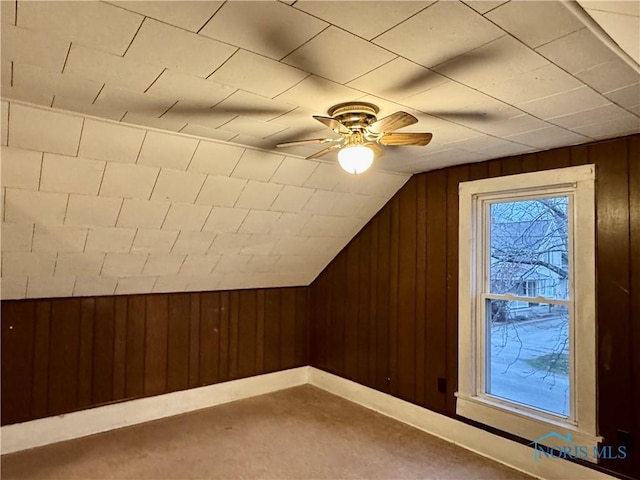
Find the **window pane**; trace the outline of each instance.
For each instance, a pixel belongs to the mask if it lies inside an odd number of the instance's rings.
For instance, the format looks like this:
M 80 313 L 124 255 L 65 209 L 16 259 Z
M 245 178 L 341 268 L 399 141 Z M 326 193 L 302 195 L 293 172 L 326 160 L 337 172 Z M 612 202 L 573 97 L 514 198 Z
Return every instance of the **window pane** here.
M 541 305 L 500 300 L 486 300 L 487 336 L 487 350 L 485 375 L 486 381 L 486 393 L 511 401 L 566 417 L 570 414 L 569 352 L 568 331 L 568 311 L 566 307 L 555 305 Z
M 500 294 L 510 293 L 516 295 L 530 297 L 540 296 L 549 298 L 568 299 L 568 218 L 567 214 L 568 196 L 560 196 L 551 198 L 494 203 L 490 204 L 490 292 Z

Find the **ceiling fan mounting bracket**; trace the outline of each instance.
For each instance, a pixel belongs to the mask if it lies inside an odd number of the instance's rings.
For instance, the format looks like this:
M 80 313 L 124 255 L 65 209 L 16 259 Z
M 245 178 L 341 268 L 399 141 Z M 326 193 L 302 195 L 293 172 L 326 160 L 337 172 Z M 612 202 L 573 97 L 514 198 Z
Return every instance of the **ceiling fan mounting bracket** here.
M 361 102 L 348 102 L 335 105 L 328 110 L 328 114 L 333 118 L 354 131 L 363 131 L 371 124 L 377 120 L 376 114 L 379 112 L 379 108 L 371 103 Z

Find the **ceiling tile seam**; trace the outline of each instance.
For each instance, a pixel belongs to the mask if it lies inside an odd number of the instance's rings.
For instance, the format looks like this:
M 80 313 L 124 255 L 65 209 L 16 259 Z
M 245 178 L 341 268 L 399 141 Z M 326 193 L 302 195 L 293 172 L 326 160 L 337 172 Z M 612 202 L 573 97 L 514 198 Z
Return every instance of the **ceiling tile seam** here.
M 583 8 L 586 12 L 593 11 L 615 15 L 619 15 L 636 19 L 640 18 L 638 15 L 636 15 L 620 11 L 604 10 L 600 8 L 592 7 L 583 7 Z
M 95 196 L 100 196 L 103 184 L 103 182 L 106 172 L 107 163 L 106 161 L 102 161 L 103 165 L 102 173 L 101 176 L 97 192 L 96 191 Z
M 213 213 L 215 206 L 211 206 L 211 208 L 200 229 L 199 232 L 203 233 L 207 232 L 204 228 L 209 220 L 209 219 Z M 211 243 L 212 244 L 216 237 L 217 237 L 217 233 L 213 232 L 214 236 Z M 200 193 L 199 192 L 194 201 L 194 205 L 197 200 L 197 199 Z M 209 249 L 211 246 L 211 244 L 210 246 L 209 244 Z M 203 181 L 203 185 L 204 187 L 204 183 Z M 164 225 L 164 220 L 163 223 Z
M 116 218 L 113 226 L 112 227 L 116 229 L 121 215 L 125 200 L 127 199 L 123 198 L 122 197 L 120 207 L 116 216 Z
M 150 84 L 150 85 L 146 87 L 143 91 L 143 94 L 148 92 L 148 91 L 160 78 L 167 70 L 166 66 L 165 68 L 164 66 L 161 71 L 156 77 Z
M 10 87 L 13 87 L 14 85 L 14 64 L 13 59 L 10 63 Z
M 487 11 L 481 14 L 483 16 L 491 12 L 509 2 L 511 0 L 505 0 L 501 3 L 491 8 Z M 466 5 L 466 2 L 462 2 L 465 3 Z M 474 0 L 470 0 L 472 1 Z M 468 4 L 467 6 L 469 6 Z
M 635 113 L 630 111 L 627 107 L 623 106 L 608 98 L 605 94 L 600 92 L 596 90 L 588 84 L 583 84 L 583 85 L 566 91 L 550 95 L 536 99 L 524 103 L 524 104 L 539 100 L 543 100 L 554 96 L 559 95 L 577 90 L 584 88 L 587 88 L 600 97 L 604 100 L 621 108 L 635 116 L 637 116 Z M 549 123 L 553 123 L 551 120 L 555 118 L 558 118 L 563 116 L 576 114 L 585 112 L 606 106 L 608 105 L 601 105 L 597 107 L 591 107 L 580 110 L 573 111 L 569 114 L 558 115 L 544 120 L 542 121 Z
M 272 173 L 269 177 L 267 181 L 269 183 L 273 183 L 277 184 L 276 182 L 272 182 L 273 177 L 277 174 L 276 173 L 282 165 L 283 164 L 285 159 L 286 159 L 286 155 L 284 154 L 280 154 L 281 158 L 278 164 L 274 169 Z M 234 171 L 236 170 L 235 169 L 239 163 L 239 160 L 237 165 L 236 163 L 236 167 L 234 167 Z M 282 189 L 281 189 L 278 195 L 279 195 Z M 231 176 L 234 173 L 232 172 Z
M 133 13 L 138 16 L 142 16 L 142 19 L 136 30 L 136 31 L 131 39 L 124 52 L 120 55 L 118 55 L 122 58 L 125 58 L 125 56 L 133 43 L 135 40 L 147 17 L 143 15 L 141 15 L 136 12 Z M 109 4 L 110 6 L 114 6 L 114 5 Z M 118 8 L 121 8 L 117 6 L 115 6 Z
M 189 171 L 194 158 L 196 153 L 202 142 L 202 141 L 198 139 L 197 142 L 197 143 L 190 157 L 189 161 L 184 170 L 187 171 Z M 202 188 L 201 186 L 201 188 L 200 191 Z
M 575 75 L 586 70 L 572 74 L 560 65 L 550 60 L 541 53 L 536 50 L 544 45 L 540 45 L 535 47 L 531 47 L 526 44 L 509 32 L 505 30 L 489 18 L 485 17 L 491 23 L 502 30 L 508 35 L 525 47 L 537 54 L 556 67 L 582 84 L 589 86 Z M 584 27 L 590 30 L 589 26 L 585 24 L 582 18 L 574 13 L 570 7 L 568 7 L 569 2 L 562 1 L 561 3 L 566 6 L 569 11 L 574 14 L 574 15 Z M 605 42 L 594 32 L 592 32 L 607 49 L 620 58 L 620 55 Z M 545 45 L 565 36 L 567 35 L 563 35 L 544 44 Z M 571 34 L 582 30 L 584 28 L 581 28 L 569 33 Z M 602 65 L 609 62 L 604 62 L 598 65 Z M 515 105 L 514 108 L 518 108 Z
M 349 80 L 344 82 L 342 85 L 361 91 L 363 91 L 355 87 L 348 84 L 357 80 L 364 76 L 369 74 L 378 69 L 383 67 L 396 60 L 402 57 L 396 53 L 392 53 L 396 56 L 390 60 L 378 65 L 364 73 L 361 74 Z M 368 95 L 378 96 L 371 92 L 368 92 Z M 427 67 L 421 66 L 423 69 Z M 416 62 L 411 62 L 414 63 Z
M 64 74 L 64 72 L 66 65 L 67 64 L 73 42 L 69 42 L 69 46 L 67 50 L 67 51 L 60 74 Z
M 94 105 L 96 101 L 97 101 L 99 97 L 106 85 L 106 83 L 103 83 L 101 88 L 100 88 L 98 92 L 92 101 L 91 104 Z
M 2 205 L 3 203 L 2 216 L 2 222 L 5 222 L 6 212 L 7 208 L 5 207 L 7 206 L 6 199 L 6 187 L 2 187 L 2 192 L 3 200 Z
M 197 203 L 200 195 L 209 177 L 213 176 L 212 175 L 206 174 L 204 174 L 204 179 L 192 203 L 190 204 L 197 205 L 203 205 Z M 214 205 L 210 205 L 212 209 L 207 217 L 207 220 L 212 211 Z M 203 223 L 203 226 L 200 231 L 202 231 L 202 229 L 206 223 L 206 220 L 204 225 Z M 226 177 L 229 178 L 231 177 Z M 165 219 L 166 221 L 166 216 Z
M 10 130 L 9 126 L 11 125 L 11 110 L 12 110 L 10 101 L 7 101 L 7 115 L 6 136 L 6 145 L 9 146 L 10 144 Z M 5 129 L 5 126 L 2 126 L 2 129 Z
M 37 191 L 41 191 L 42 178 L 42 174 L 44 163 L 44 152 L 39 152 L 41 153 L 40 158 L 40 164 L 39 171 L 38 184 Z
M 215 73 L 232 59 L 241 50 L 249 52 L 249 51 L 236 46 L 235 45 L 236 51 L 234 52 L 218 66 L 214 69 L 211 73 L 204 77 L 207 80 L 211 81 L 215 83 L 221 83 L 210 79 L 211 76 L 215 74 Z M 274 60 L 269 57 L 264 56 L 267 58 Z M 254 53 L 255 55 L 255 52 L 251 52 L 249 53 Z M 228 85 L 232 87 L 234 86 L 230 85 Z M 204 38 L 208 38 L 210 37 L 206 37 Z
M 180 102 L 180 99 L 177 100 L 163 112 L 156 118 L 164 118 L 162 117 L 166 114 L 175 106 Z
M 43 111 L 60 113 L 64 115 L 86 119 L 95 120 L 99 122 L 122 126 L 122 125 L 145 132 L 145 138 L 147 132 L 155 132 L 186 138 L 213 143 L 229 145 L 264 153 L 272 153 L 271 151 L 264 148 L 257 147 L 235 143 L 230 140 L 222 140 L 185 133 L 180 133 L 175 131 L 131 123 L 123 122 L 115 120 L 58 108 L 56 107 L 49 107 L 21 100 L 8 97 L 2 97 L 9 105 L 8 111 L 10 112 L 11 103 L 15 103 L 19 105 Z M 301 155 L 289 154 L 287 156 L 300 159 L 305 159 Z M 323 163 L 332 163 L 321 159 L 317 159 Z M 139 150 L 135 163 L 137 163 L 140 154 Z M 45 153 L 57 153 L 51 152 L 44 150 Z M 27 151 L 32 149 L 25 148 Z
M 563 2 L 566 8 L 580 21 L 617 56 L 625 63 L 635 70 L 636 72 L 640 72 L 640 66 L 609 34 L 587 11 L 578 1 L 574 2 Z
M 438 3 L 438 0 L 431 3 L 413 14 L 394 25 L 375 36 L 368 40 L 367 41 L 379 46 L 378 44 L 373 41 L 391 30 L 410 20 L 410 19 L 423 12 L 434 5 Z M 386 50 L 386 48 L 380 47 Z
M 213 18 L 222 8 L 225 4 L 227 2 L 223 2 L 204 23 L 204 24 L 200 26 L 201 27 L 197 29 L 195 33 L 199 35 L 202 30 Z
M 143 128 L 144 132 L 143 137 L 138 150 L 134 164 L 136 164 L 137 166 L 143 147 L 147 136 L 148 130 Z M 156 182 L 154 182 L 154 185 L 152 189 L 155 188 L 155 184 L 157 183 L 157 176 L 156 178 Z
M 544 55 L 539 52 L 537 50 L 548 45 L 554 42 L 565 38 L 571 35 L 575 34 L 584 30 L 588 30 L 587 26 L 583 26 L 583 28 L 578 29 L 562 35 L 546 42 L 535 47 L 530 47 L 530 48 L 538 53 L 542 56 L 544 57 Z M 550 62 L 556 64 L 554 63 L 549 60 Z
M 62 224 L 64 225 L 66 223 L 66 219 L 68 211 L 69 201 L 70 194 L 68 192 L 66 195 L 66 201 Z M 61 192 L 60 194 L 62 194 Z

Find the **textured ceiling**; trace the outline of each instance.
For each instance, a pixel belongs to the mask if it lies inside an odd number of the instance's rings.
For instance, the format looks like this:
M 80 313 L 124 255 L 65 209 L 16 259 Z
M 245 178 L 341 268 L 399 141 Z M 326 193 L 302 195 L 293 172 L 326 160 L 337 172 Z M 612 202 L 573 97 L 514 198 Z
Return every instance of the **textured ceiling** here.
M 626 63 L 561 2 L 549 1 L 424 1 L 298 1 L 62 2 L 2 1 L 2 144 L 3 227 L 2 232 L 2 297 L 11 298 L 202 290 L 308 284 L 413 172 L 581 143 L 640 131 L 640 78 L 637 68 Z M 428 147 L 388 147 L 369 173 L 355 178 L 342 172 L 330 155 L 317 162 L 302 159 L 320 148 L 273 149 L 277 142 L 334 135 L 310 116 L 324 114 L 333 104 L 353 100 L 369 101 L 381 107 L 380 117 L 403 109 L 421 120 L 402 131 L 429 131 L 435 136 Z

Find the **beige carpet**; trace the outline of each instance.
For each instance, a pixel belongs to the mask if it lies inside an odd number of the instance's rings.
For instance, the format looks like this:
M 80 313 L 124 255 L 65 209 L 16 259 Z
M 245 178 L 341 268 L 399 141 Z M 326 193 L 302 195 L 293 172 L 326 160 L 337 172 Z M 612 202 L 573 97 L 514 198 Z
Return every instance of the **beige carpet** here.
M 202 479 L 225 478 L 252 479 L 334 479 L 350 478 L 371 479 L 517 479 L 532 478 L 311 386 L 303 386 L 157 421 L 3 456 L 1 460 L 2 479 Z

